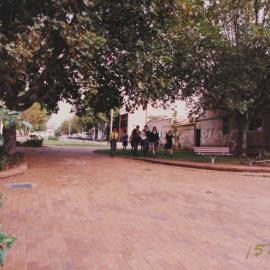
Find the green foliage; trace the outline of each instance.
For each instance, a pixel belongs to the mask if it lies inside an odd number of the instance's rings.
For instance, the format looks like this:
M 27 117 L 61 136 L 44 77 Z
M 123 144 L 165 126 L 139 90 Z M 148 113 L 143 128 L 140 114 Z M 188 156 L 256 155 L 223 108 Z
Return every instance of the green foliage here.
M 10 110 L 22 111 L 29 108 L 37 101 L 49 111 L 55 110 L 60 99 L 64 98 L 74 104 L 79 101 L 84 90 L 90 86 L 88 80 L 91 76 L 93 66 L 91 61 L 93 52 L 100 47 L 104 42 L 104 38 L 99 36 L 94 32 L 93 25 L 93 21 L 96 17 L 92 8 L 92 1 L 85 1 L 81 0 L 77 1 L 47 0 L 43 1 L 23 0 L 13 0 L 0 2 L 0 84 L 1 98 Z
M 270 68 L 269 70 L 270 57 L 269 53 L 270 47 L 270 15 L 269 11 L 270 3 L 267 1 L 256 1 L 258 6 L 254 5 L 253 1 L 240 0 L 236 2 L 227 0 L 223 1 L 210 0 L 207 5 L 199 4 L 195 7 L 201 12 L 196 15 L 193 11 L 190 17 L 190 21 L 178 38 L 178 49 L 176 54 L 175 63 L 183 76 L 182 78 L 183 82 L 182 93 L 185 98 L 189 98 L 191 113 L 199 115 L 209 109 L 220 109 L 241 115 L 243 116 L 247 114 L 252 116 L 261 108 L 268 105 L 270 100 Z M 183 36 L 187 38 L 187 42 L 183 42 Z M 185 51 L 185 56 L 181 53 Z
M 1 120 L 4 128 L 9 128 L 14 125 L 19 128 L 24 127 L 26 127 L 31 128 L 32 126 L 29 122 L 25 121 L 21 118 L 21 114 L 19 112 L 13 111 L 8 110 L 6 107 L 0 105 L 0 122 Z
M 88 131 L 92 128 L 97 126 L 101 127 L 102 125 L 104 128 L 105 124 L 109 121 L 109 115 L 105 113 L 98 113 L 94 110 L 88 107 L 86 108 L 85 108 L 83 113 L 82 113 L 80 117 L 82 125 L 84 129 L 84 130 Z M 116 117 L 117 117 L 119 112 L 117 110 L 114 110 L 114 114 L 117 111 Z
M 23 111 L 29 108 L 37 102 L 49 112 L 58 111 L 58 101 L 64 99 L 73 105 L 78 112 L 83 113 L 85 109 L 91 107 L 97 112 L 108 112 L 111 108 L 120 107 L 125 103 L 129 110 L 142 104 L 153 103 L 158 99 L 165 102 L 176 99 L 179 95 L 179 86 L 172 74 L 173 60 L 172 39 L 174 30 L 178 24 L 178 18 L 182 7 L 186 5 L 186 0 L 153 0 L 149 1 L 131 0 L 117 0 L 113 1 L 95 0 L 78 0 L 74 1 L 60 0 L 36 0 L 12 0 L 0 2 L 0 98 L 10 110 Z
M 97 111 L 108 111 L 113 107 L 121 107 L 124 102 L 128 110 L 140 105 L 146 105 L 146 103 L 154 103 L 157 99 L 165 103 L 170 100 L 175 100 L 179 95 L 179 86 L 172 76 L 173 51 L 172 46 L 173 30 L 178 24 L 179 8 L 184 1 L 162 0 L 144 1 L 132 0 L 102 1 L 94 1 L 94 6 L 100 19 L 99 23 L 100 25 L 99 29 L 106 39 L 106 43 L 97 52 L 94 56 L 96 70 L 93 74 L 93 85 L 95 85 L 95 89 L 86 95 L 86 106 L 89 105 Z
M 12 156 L 15 152 L 16 136 L 16 128 L 21 128 L 19 129 L 28 128 L 28 129 L 32 128 L 32 125 L 28 122 L 22 119 L 20 114 L 21 113 L 8 110 L 6 107 L 0 104 L 0 122 L 2 122 L 3 126 L 3 134 L 0 134 L 0 149 L 3 149 L 8 154 Z M 12 144 L 10 144 L 10 140 L 14 140 Z M 10 147 L 13 145 L 15 147 Z
M 22 157 L 18 154 L 11 155 L 11 156 L 5 153 L 2 152 L 4 151 L 0 151 L 0 171 L 3 170 L 4 170 L 15 165 L 16 165 L 16 162 L 17 164 L 20 159 Z M 0 199 L 1 201 L 1 197 Z M 0 205 L 1 207 L 1 203 Z
M 0 158 L 0 171 L 6 169 L 8 167 L 9 163 L 9 159 L 8 155 L 1 155 Z
M 3 232 L 0 232 L 0 266 L 3 266 L 4 260 L 7 252 L 12 246 L 16 240 L 16 238 L 7 234 Z M 2 193 L 0 193 L 0 207 L 2 207 L 4 199 L 5 199 L 5 195 Z
M 39 103 L 35 103 L 32 107 L 23 112 L 22 111 L 21 118 L 24 120 L 32 124 L 32 130 L 35 131 L 42 131 L 46 130 L 46 124 L 48 120 L 49 117 L 47 111 L 44 109 L 42 109 Z
M 180 143 L 180 141 L 181 135 L 179 129 L 179 123 L 177 117 L 177 111 L 174 111 L 173 116 L 173 118 L 171 126 L 172 129 L 175 142 L 175 148 L 179 148 L 178 147 Z
M 78 116 L 74 116 L 68 120 L 64 120 L 60 127 L 57 129 L 57 133 L 64 134 L 64 135 L 80 133 L 82 131 L 83 125 L 81 120 Z
M 76 106 L 80 107 L 82 95 L 87 97 L 93 104 L 92 108 L 110 108 L 123 103 L 123 95 L 129 96 L 130 104 L 137 104 L 150 99 L 172 96 L 169 91 L 173 89 L 173 85 L 167 76 L 171 61 L 170 40 L 170 26 L 176 23 L 178 1 L 170 0 L 137 1 L 131 0 L 103 1 L 99 0 L 87 1 L 51 1 L 13 0 L 1 3 L 0 23 L 0 53 L 1 57 L 0 68 L 0 87 L 2 94 L 1 99 L 5 102 L 9 109 L 21 111 L 26 109 L 38 102 L 50 111 L 57 109 L 57 102 L 64 98 Z
M 9 235 L 5 233 L 1 232 L 0 233 L 0 265 L 3 266 L 4 260 L 7 252 L 12 246 L 16 240 L 16 238 Z

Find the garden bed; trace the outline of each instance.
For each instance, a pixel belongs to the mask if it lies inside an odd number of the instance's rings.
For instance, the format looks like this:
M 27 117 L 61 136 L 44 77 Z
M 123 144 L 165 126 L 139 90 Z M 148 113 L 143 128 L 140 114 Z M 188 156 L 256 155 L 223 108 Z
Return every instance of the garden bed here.
M 3 153 L 0 153 L 0 178 L 8 177 L 23 173 L 24 172 L 26 171 L 27 167 L 27 166 L 26 162 L 25 162 L 22 154 L 18 153 L 14 154 L 13 156 L 9 156 Z

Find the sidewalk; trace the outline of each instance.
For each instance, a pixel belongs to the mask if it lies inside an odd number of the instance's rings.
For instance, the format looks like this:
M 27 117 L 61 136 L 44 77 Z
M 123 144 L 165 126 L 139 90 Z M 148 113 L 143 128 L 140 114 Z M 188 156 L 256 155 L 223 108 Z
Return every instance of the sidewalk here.
M 157 159 L 149 158 L 138 157 L 122 156 L 117 156 L 117 157 L 130 159 L 139 160 L 146 162 L 154 163 L 159 164 L 171 166 L 185 167 L 190 168 L 209 170 L 221 171 L 236 172 L 241 172 L 262 173 L 270 173 L 270 167 L 256 166 L 238 165 L 228 164 L 222 163 L 224 164 L 216 163 L 216 164 L 197 162 L 185 161 L 181 161 L 177 160 L 173 161 Z

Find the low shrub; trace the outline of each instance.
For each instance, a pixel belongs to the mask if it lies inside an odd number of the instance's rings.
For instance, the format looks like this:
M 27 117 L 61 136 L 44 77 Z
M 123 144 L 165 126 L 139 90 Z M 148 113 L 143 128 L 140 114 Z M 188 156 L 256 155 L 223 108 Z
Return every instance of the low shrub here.
M 0 231 L 0 266 L 3 266 L 4 261 L 7 251 L 11 248 L 13 244 L 16 240 L 16 238 L 5 233 Z M 0 193 L 0 207 L 2 206 L 4 198 L 5 198 L 4 194 Z
M 14 154 L 15 155 L 10 156 L 1 151 L 0 152 L 0 171 L 3 170 L 7 169 L 16 165 L 22 157 L 22 155 L 18 153 Z
M 26 140 L 23 144 L 24 146 L 31 147 L 41 147 L 43 143 L 43 138 L 40 137 L 36 135 L 30 135 L 29 139 Z
M 12 246 L 16 239 L 16 238 L 9 235 L 3 232 L 0 232 L 0 266 L 3 266 L 4 260 L 7 252 Z

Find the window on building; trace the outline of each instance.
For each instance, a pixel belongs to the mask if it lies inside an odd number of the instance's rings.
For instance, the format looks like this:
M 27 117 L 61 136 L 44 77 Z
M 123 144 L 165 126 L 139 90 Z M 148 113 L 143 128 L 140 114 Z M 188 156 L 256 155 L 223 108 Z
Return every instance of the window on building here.
M 258 131 L 258 132 L 262 131 L 263 124 L 263 120 L 261 119 L 254 119 L 254 120 L 250 122 L 249 127 L 249 131 Z
M 127 128 L 128 122 L 128 114 L 123 114 L 125 115 L 121 115 L 121 128 Z
M 224 135 L 229 134 L 229 121 L 230 123 L 229 118 L 225 117 L 227 118 L 223 118 L 223 133 Z

